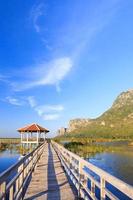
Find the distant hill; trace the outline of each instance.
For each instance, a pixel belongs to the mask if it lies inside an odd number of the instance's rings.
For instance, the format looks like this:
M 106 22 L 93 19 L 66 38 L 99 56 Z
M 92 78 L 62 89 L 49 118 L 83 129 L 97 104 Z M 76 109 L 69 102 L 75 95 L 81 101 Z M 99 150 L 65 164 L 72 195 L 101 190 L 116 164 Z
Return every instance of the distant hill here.
M 125 92 L 122 92 L 116 99 L 111 108 L 104 113 L 99 117 L 95 119 L 76 119 L 70 120 L 67 134 L 87 136 L 91 137 L 95 137 L 118 138 L 124 138 L 133 137 L 133 90 L 129 90 Z

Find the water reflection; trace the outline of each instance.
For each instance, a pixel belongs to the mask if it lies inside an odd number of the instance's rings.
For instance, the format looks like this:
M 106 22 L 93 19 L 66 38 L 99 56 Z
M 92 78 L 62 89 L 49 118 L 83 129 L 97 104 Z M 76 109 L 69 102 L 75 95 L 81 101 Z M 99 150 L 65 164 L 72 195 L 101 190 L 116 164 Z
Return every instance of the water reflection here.
M 36 148 L 36 144 L 32 144 L 26 145 L 27 144 L 21 145 L 15 144 L 8 147 L 8 148 L 3 151 L 0 152 L 0 173 L 7 169 L 8 168 L 12 165 L 16 163 L 19 160 L 20 156 L 25 155 L 30 152 L 35 148 Z
M 32 150 L 33 152 L 33 148 L 34 150 L 37 146 L 37 144 L 33 144 L 29 143 L 30 144 L 21 144 L 19 148 L 19 154 L 22 155 L 26 155 L 26 154 L 31 152 Z
M 130 149 L 127 148 L 127 150 L 122 152 L 108 153 L 103 153 L 97 154 L 94 156 L 88 159 L 91 163 L 99 167 L 113 175 L 122 180 L 131 185 L 133 185 L 133 178 L 132 180 L 133 174 L 133 150 L 131 153 Z

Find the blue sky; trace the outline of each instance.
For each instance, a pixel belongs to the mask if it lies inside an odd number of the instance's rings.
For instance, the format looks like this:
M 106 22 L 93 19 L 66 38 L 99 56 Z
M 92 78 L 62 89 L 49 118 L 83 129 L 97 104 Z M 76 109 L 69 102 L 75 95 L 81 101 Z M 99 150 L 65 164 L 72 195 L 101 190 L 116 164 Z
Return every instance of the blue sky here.
M 36 122 L 52 130 L 49 136 L 53 136 L 58 128 L 63 126 L 67 126 L 70 119 L 77 118 L 93 118 L 97 117 L 109 108 L 116 97 L 121 92 L 133 88 L 133 14 L 132 9 L 133 5 L 133 1 L 115 0 L 108 1 L 106 0 L 64 0 L 66 1 L 58 0 L 54 1 L 50 0 L 30 0 L 26 1 L 22 0 L 1 0 L 0 7 L 0 103 L 0 137 L 6 136 L 10 137 L 14 136 L 18 136 L 16 129 L 30 123 Z

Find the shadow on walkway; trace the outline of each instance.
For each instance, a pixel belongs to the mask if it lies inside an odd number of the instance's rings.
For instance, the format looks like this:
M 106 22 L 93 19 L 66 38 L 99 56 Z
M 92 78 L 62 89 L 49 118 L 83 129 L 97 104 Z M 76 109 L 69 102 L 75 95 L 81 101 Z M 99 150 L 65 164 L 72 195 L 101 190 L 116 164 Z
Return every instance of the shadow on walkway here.
M 50 144 L 48 144 L 48 163 L 46 164 L 39 164 L 38 167 L 42 167 L 47 165 L 47 182 L 46 186 L 47 184 L 47 189 L 42 190 L 42 191 L 31 196 L 27 198 L 23 198 L 26 200 L 33 200 L 37 199 L 44 200 L 42 199 L 53 200 L 61 200 L 60 193 L 60 187 L 67 183 L 68 182 L 63 183 L 59 185 L 58 184 L 58 183 L 55 171 L 55 167 L 59 168 L 58 167 L 58 162 L 60 166 L 60 162 L 56 160 L 56 156 L 57 156 L 55 152 L 54 151 L 54 149 L 52 153 L 52 148 Z M 54 154 L 55 155 L 53 157 L 53 152 Z M 54 157 L 55 156 L 55 159 L 54 161 Z M 42 175 L 41 173 L 40 175 Z
M 54 199 L 58 200 L 62 199 L 60 197 L 60 186 L 62 185 L 58 185 L 57 179 L 56 177 L 55 168 L 54 164 L 53 155 L 50 144 L 48 144 L 48 150 L 49 154 L 48 159 L 48 189 L 47 200 L 51 200 Z

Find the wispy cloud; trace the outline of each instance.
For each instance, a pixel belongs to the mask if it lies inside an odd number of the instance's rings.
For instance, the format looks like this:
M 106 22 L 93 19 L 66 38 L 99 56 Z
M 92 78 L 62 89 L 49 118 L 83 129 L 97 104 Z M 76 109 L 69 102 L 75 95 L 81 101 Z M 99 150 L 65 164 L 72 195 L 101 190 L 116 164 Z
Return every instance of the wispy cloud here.
M 104 28 L 106 24 L 108 24 L 110 20 L 113 16 L 117 6 L 116 6 L 119 0 L 112 0 L 111 2 L 107 2 L 104 0 L 97 4 L 98 5 L 92 3 L 91 8 L 88 5 L 88 1 L 85 1 L 85 5 L 83 4 L 78 4 L 80 5 L 76 11 L 76 15 L 72 12 L 68 18 L 69 20 L 71 16 L 71 20 L 66 21 L 65 26 L 64 24 L 55 29 L 52 27 L 48 32 L 50 36 L 46 39 L 42 32 L 40 36 L 42 40 L 43 37 L 43 41 L 47 46 L 49 37 L 56 53 L 55 55 L 51 50 L 51 56 L 53 59 L 46 62 L 42 60 L 40 65 L 40 62 L 32 66 L 26 66 L 27 70 L 25 74 L 28 74 L 28 76 L 14 77 L 13 73 L 11 74 L 12 80 L 8 81 L 7 84 L 12 86 L 13 91 L 22 91 L 34 88 L 41 86 L 52 85 L 56 86 L 57 91 L 60 91 L 60 82 L 65 79 L 65 78 L 75 66 L 78 66 L 81 55 L 84 50 L 89 51 L 90 43 L 95 35 Z M 31 10 L 30 15 L 33 22 L 35 28 L 37 32 L 40 32 L 39 19 L 42 15 L 45 15 L 45 11 L 46 7 L 44 3 L 40 3 L 34 5 Z M 81 16 L 81 17 L 77 24 L 77 16 Z M 4 80 L 3 79 L 0 75 L 0 80 Z M 84 14 L 81 13 L 82 10 L 84 10 Z M 54 18 L 49 18 L 52 20 L 54 21 Z M 66 56 L 60 56 L 64 54 Z M 17 81 L 13 80 L 17 79 Z
M 76 12 L 71 12 L 69 17 L 68 15 L 69 20 L 70 21 L 64 25 L 66 26 L 60 26 L 62 27 L 57 30 L 56 31 L 56 42 L 57 48 L 65 51 L 69 53 L 76 63 L 78 63 L 81 57 L 83 52 L 86 51 L 89 53 L 92 42 L 97 36 L 99 32 L 103 31 L 104 28 L 109 24 L 111 20 L 115 15 L 116 11 L 117 11 L 120 0 L 115 0 L 109 1 L 103 0 L 98 2 L 92 1 L 92 3 L 90 3 L 86 0 L 85 0 L 83 5 L 82 1 L 79 1 L 78 5 L 76 8 Z M 55 31 L 52 31 L 53 35 L 55 34 Z M 78 19 L 78 24 L 77 21 L 77 17 Z
M 64 110 L 64 107 L 61 105 L 43 105 L 35 107 L 35 109 L 40 116 L 41 116 L 45 113 L 50 112 L 60 112 Z
M 56 120 L 60 118 L 61 114 L 64 109 L 64 106 L 60 104 L 52 105 L 39 105 L 36 100 L 34 96 L 29 96 L 27 99 L 26 97 L 22 98 L 18 98 L 10 96 L 9 96 L 3 101 L 5 101 L 10 104 L 14 106 L 20 106 L 29 105 L 38 115 L 40 117 L 44 120 Z
M 8 96 L 7 98 L 6 96 L 6 101 L 11 104 L 17 106 L 21 106 L 25 104 L 25 102 L 16 98 Z
M 90 8 L 87 0 L 86 0 L 84 5 L 81 0 L 79 5 L 75 12 L 67 13 L 66 14 L 70 14 L 70 16 L 68 15 L 68 22 L 67 20 L 60 26 L 56 26 L 59 24 L 54 24 L 55 28 L 51 27 L 51 28 L 48 32 L 50 36 L 50 40 L 56 51 L 55 55 L 51 50 L 51 55 L 48 57 L 52 57 L 54 59 L 47 61 L 43 61 L 43 60 L 35 65 L 26 67 L 26 70 L 22 71 L 20 77 L 14 76 L 14 72 L 11 73 L 11 78 L 6 78 L 0 74 L 0 81 L 4 81 L 6 84 L 11 86 L 14 92 L 18 91 L 22 91 L 30 89 L 40 87 L 38 86 L 54 85 L 59 92 L 60 90 L 60 84 L 67 76 L 76 65 L 78 66 L 81 55 L 84 50 L 88 51 L 90 47 L 90 43 L 95 35 L 100 31 L 109 23 L 111 18 L 113 17 L 115 12 L 117 8 L 117 5 L 120 0 L 113 0 L 109 2 L 104 0 L 98 3 L 99 4 L 92 3 L 91 8 Z M 30 15 L 36 32 L 40 33 L 41 30 L 39 21 L 42 16 L 46 14 L 46 7 L 44 3 L 40 3 L 34 5 L 31 10 Z M 44 43 L 48 44 L 49 37 L 46 39 L 42 32 L 40 36 Z M 29 101 L 32 107 L 36 108 L 36 103 L 32 97 Z M 14 103 L 19 104 L 14 98 L 7 101 Z M 50 18 L 51 22 L 53 22 L 55 18 Z M 77 22 L 77 16 L 81 16 Z M 83 16 L 81 11 L 84 10 Z M 25 76 L 22 75 L 25 74 Z
M 44 3 L 39 3 L 41 4 L 37 4 L 33 5 L 33 6 L 30 13 L 30 18 L 33 22 L 33 25 L 37 33 L 39 33 L 41 30 L 39 23 L 39 18 L 44 15 L 45 15 L 45 10 L 46 12 Z
M 5 79 L 5 78 L 1 73 L 0 75 L 0 81 L 6 80 Z
M 16 91 L 21 91 L 35 87 L 39 86 L 50 85 L 55 85 L 59 91 L 59 85 L 61 81 L 65 78 L 70 71 L 73 66 L 73 64 L 71 58 L 67 57 L 65 57 L 61 58 L 55 59 L 51 61 L 46 63 L 46 62 L 37 66 L 33 67 L 28 73 L 29 73 L 32 80 L 24 80 L 23 83 L 18 82 L 12 83 L 13 90 Z
M 32 96 L 30 96 L 26 99 L 28 99 L 29 104 L 32 108 L 36 107 L 37 103 L 34 97 Z
M 31 97 L 28 97 L 28 100 L 29 104 L 40 117 L 44 120 L 57 120 L 60 116 L 60 114 L 64 109 L 63 105 L 38 105 L 34 97 L 33 96 L 29 96 Z
M 35 99 L 35 97 L 33 96 L 29 96 L 27 99 L 26 97 L 22 99 L 23 98 L 18 98 L 10 96 L 8 96 L 4 101 L 14 106 L 22 106 L 29 105 L 38 115 L 40 117 L 44 120 L 56 120 L 60 118 L 61 114 L 61 113 L 64 109 L 64 106 L 60 104 L 52 105 L 39 105 Z
M 60 115 L 58 114 L 45 114 L 42 116 L 43 120 L 49 120 L 47 121 L 52 120 L 56 120 L 60 118 Z
M 7 83 L 5 84 L 10 84 L 9 77 L 4 75 L 0 74 L 0 82 Z

